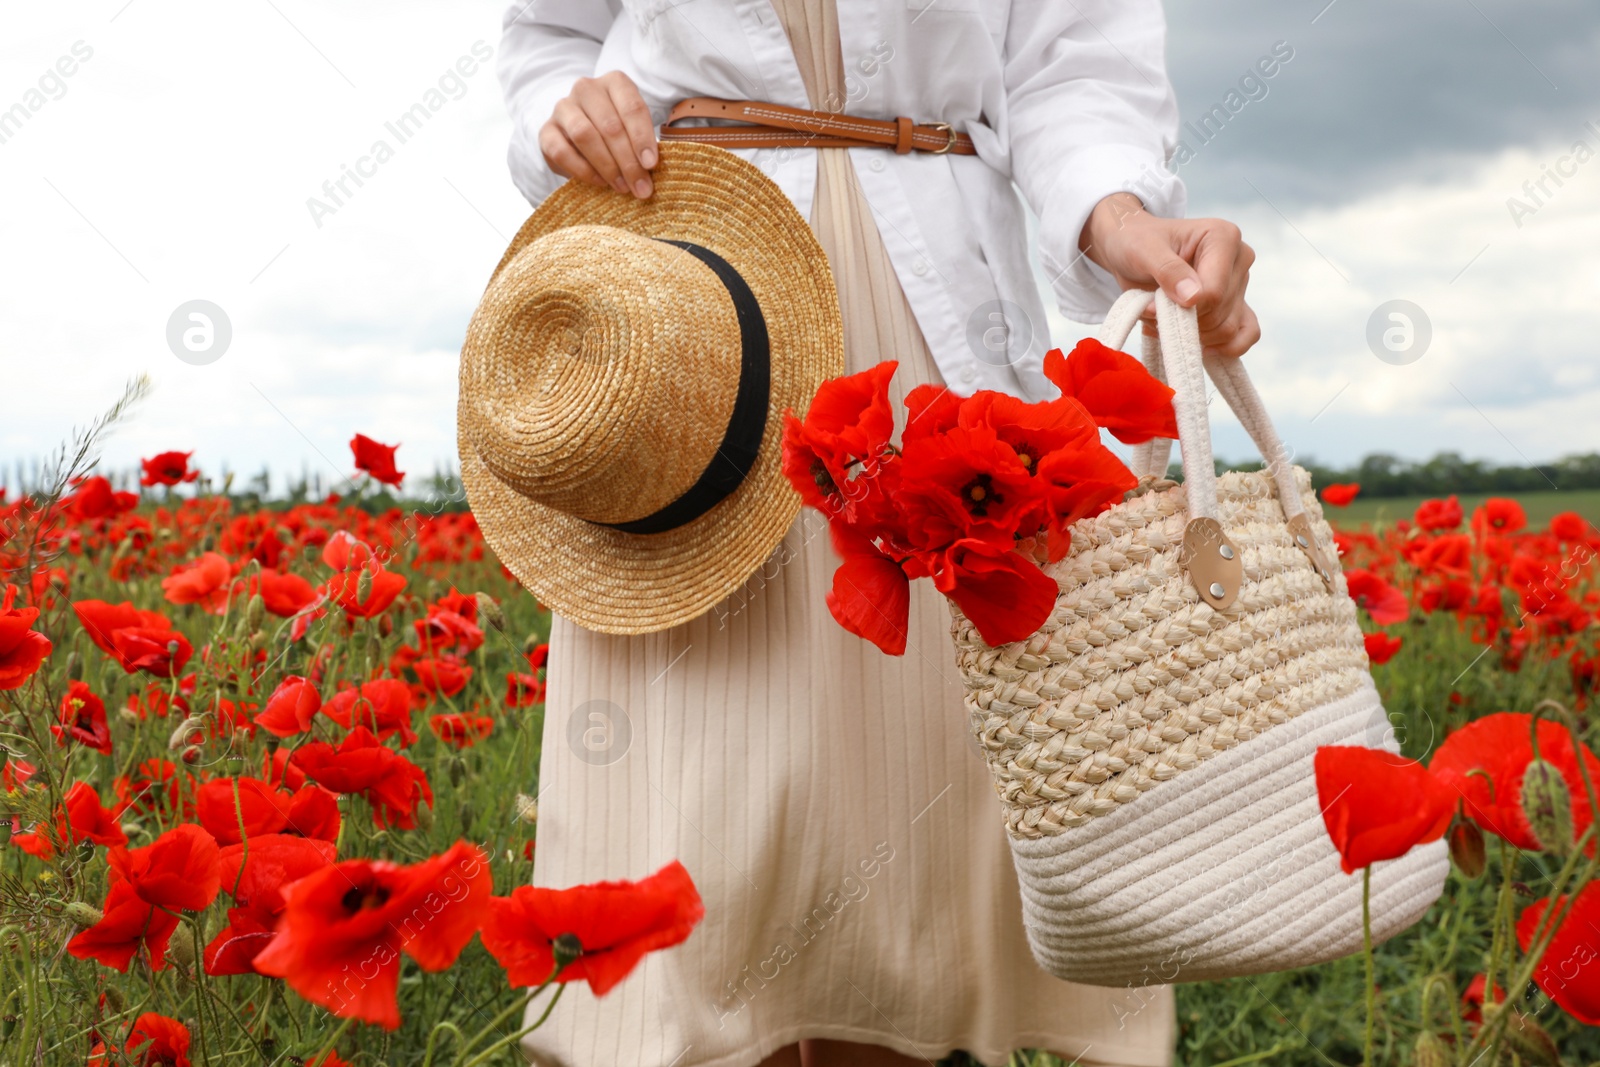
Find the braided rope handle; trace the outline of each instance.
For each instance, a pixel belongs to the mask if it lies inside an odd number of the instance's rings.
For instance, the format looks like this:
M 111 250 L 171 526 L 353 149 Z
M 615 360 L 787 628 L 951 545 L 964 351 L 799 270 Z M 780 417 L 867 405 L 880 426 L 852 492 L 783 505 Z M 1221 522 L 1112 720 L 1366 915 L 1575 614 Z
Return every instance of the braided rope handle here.
M 1121 349 L 1153 299 L 1157 310 L 1157 337 L 1144 336 L 1143 361 L 1149 373 L 1172 386 L 1190 512 L 1194 517 L 1216 517 L 1216 479 L 1206 400 L 1205 375 L 1209 377 L 1253 441 L 1274 481 L 1287 520 L 1304 512 L 1288 454 L 1241 359 L 1202 355 L 1195 310 L 1181 308 L 1160 292 L 1129 290 L 1116 300 L 1106 318 L 1099 340 L 1109 347 Z M 1159 438 L 1134 447 L 1131 466 L 1134 475 L 1163 477 L 1170 459 L 1171 441 Z

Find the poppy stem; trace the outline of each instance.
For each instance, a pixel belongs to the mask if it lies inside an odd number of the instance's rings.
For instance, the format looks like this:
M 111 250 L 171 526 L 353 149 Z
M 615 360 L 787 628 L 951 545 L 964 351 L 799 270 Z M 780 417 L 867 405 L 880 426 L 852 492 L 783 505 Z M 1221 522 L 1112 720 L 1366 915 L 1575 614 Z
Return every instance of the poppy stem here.
M 551 974 L 542 984 L 529 990 L 523 997 L 503 1010 L 475 1035 L 459 1048 L 455 1063 L 460 1064 L 467 1054 L 493 1032 L 498 1030 L 502 1023 L 516 1013 L 525 1011 L 534 998 L 554 981 L 557 971 Z
M 1376 1009 L 1375 965 L 1372 941 L 1370 915 L 1370 888 L 1372 867 L 1370 863 L 1363 871 L 1362 916 L 1366 987 L 1366 1018 L 1363 1048 L 1363 1064 L 1367 1067 L 1373 1066 L 1372 1052 Z
M 566 988 L 564 984 L 558 986 L 548 1005 L 537 1021 L 518 1032 L 503 1038 L 488 1047 L 463 1065 L 463 1067 L 475 1067 L 503 1048 L 520 1041 L 523 1036 L 539 1028 L 547 1019 Z
M 354 1022 L 354 1017 L 346 1017 L 318 1052 L 307 1060 L 308 1064 L 320 1065 L 332 1051 L 340 1039 L 350 1028 Z

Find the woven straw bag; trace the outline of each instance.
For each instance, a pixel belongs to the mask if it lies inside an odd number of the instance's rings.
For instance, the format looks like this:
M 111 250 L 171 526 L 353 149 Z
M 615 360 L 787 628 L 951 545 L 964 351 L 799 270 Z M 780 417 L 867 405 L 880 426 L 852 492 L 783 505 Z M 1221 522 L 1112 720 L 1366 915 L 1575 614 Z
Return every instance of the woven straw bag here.
M 990 648 L 953 603 L 955 640 L 972 726 L 993 775 L 1012 847 L 1029 941 L 1040 966 L 1060 978 L 1102 986 L 1215 979 L 1305 966 L 1362 950 L 1362 876 L 1345 874 L 1322 822 L 1313 772 L 1313 753 L 1322 744 L 1398 748 L 1370 674 L 1357 616 L 1307 472 L 1291 465 L 1240 360 L 1202 357 L 1195 315 L 1156 295 L 1160 341 L 1145 337 L 1145 366 L 1173 387 L 1184 473 L 1181 486 L 1165 479 L 1170 441 L 1136 446 L 1132 466 L 1142 482 L 1128 500 L 1074 526 L 1070 554 L 1047 568 L 1061 592 L 1044 627 L 1024 641 Z M 1375 942 L 1415 923 L 1440 894 L 1449 864 L 1444 843 L 1436 842 L 1372 869 L 1371 912 Z M 1215 476 L 1206 411 L 1205 372 L 1262 451 L 1264 470 Z M 1130 291 L 1113 305 L 1101 341 L 1121 348 L 1153 296 Z

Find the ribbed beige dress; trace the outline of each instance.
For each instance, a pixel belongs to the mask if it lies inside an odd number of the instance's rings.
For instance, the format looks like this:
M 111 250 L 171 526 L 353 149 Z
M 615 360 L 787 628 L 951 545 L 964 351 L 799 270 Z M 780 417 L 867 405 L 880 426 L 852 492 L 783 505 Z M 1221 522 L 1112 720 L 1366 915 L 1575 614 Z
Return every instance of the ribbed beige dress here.
M 1171 1061 L 1173 1006 L 1169 989 L 1107 990 L 1069 985 L 1039 970 L 1026 946 L 1013 867 L 988 773 L 970 737 L 952 653 L 947 603 L 926 581 L 913 584 L 909 650 L 895 659 L 840 629 L 824 606 L 835 563 L 821 519 L 803 515 L 771 561 L 727 602 L 690 624 L 642 637 L 607 636 L 556 619 L 551 641 L 534 882 L 545 887 L 644 876 L 675 858 L 683 861 L 703 895 L 707 916 L 685 944 L 653 955 L 604 999 L 575 983 L 525 1047 L 534 1063 L 574 1067 L 748 1067 L 801 1038 L 822 1037 L 881 1045 L 930 1061 L 962 1048 L 986 1064 L 1005 1063 L 1013 1048 L 1045 1048 L 1087 1064 L 1164 1065 Z M 849 371 L 897 358 L 896 401 L 913 385 L 941 380 L 899 286 L 845 150 L 821 150 L 812 225 L 832 265 L 840 294 Z M 813 100 L 846 98 L 834 0 L 775 0 Z

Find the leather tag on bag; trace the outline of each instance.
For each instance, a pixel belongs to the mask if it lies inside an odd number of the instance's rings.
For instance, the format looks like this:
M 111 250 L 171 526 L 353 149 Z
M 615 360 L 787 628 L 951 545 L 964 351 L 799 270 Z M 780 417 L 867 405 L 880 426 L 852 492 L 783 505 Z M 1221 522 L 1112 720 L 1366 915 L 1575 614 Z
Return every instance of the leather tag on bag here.
M 1234 603 L 1243 584 L 1242 564 L 1237 547 L 1226 535 L 1217 519 L 1201 517 L 1193 519 L 1186 525 L 1178 559 L 1204 602 L 1216 610 L 1225 610 Z

